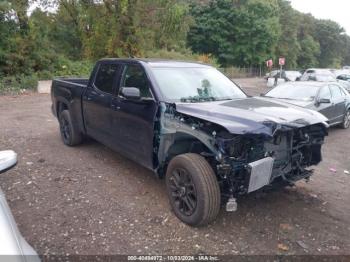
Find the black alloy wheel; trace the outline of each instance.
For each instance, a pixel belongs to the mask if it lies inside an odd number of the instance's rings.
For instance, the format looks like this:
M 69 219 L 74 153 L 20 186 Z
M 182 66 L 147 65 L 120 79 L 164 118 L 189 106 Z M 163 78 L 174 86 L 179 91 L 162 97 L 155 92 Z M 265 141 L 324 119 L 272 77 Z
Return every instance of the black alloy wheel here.
M 207 225 L 215 219 L 219 212 L 220 208 L 221 196 L 220 189 L 216 175 L 208 161 L 202 155 L 191 153 L 186 153 L 174 157 L 170 162 L 167 168 L 166 177 L 166 186 L 170 204 L 175 215 L 183 222 L 191 226 L 200 226 Z
M 61 136 L 63 140 L 63 141 L 65 144 L 69 144 L 71 133 L 68 121 L 64 118 L 62 117 L 60 120 L 60 128 Z
M 195 186 L 192 180 L 191 176 L 188 171 L 182 168 L 177 168 L 173 170 L 169 179 L 170 180 L 170 184 L 171 196 L 177 208 L 182 214 L 186 216 L 190 216 L 194 213 L 197 206 L 197 194 Z
M 344 129 L 348 129 L 350 126 L 350 110 L 349 110 L 345 113 L 342 124 L 341 125 L 342 128 Z

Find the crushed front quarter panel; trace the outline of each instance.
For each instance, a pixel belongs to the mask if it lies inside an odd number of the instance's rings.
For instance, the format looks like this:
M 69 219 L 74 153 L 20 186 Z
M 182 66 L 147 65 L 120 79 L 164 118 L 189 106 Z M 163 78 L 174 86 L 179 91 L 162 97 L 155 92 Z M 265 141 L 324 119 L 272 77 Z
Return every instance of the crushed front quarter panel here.
M 203 146 L 201 151 L 195 152 L 201 154 L 211 163 L 219 181 L 223 195 L 230 196 L 235 196 L 249 193 L 249 186 L 251 175 L 251 166 L 263 159 L 273 159 L 272 170 L 268 182 L 260 183 L 256 188 L 279 181 L 290 184 L 298 180 L 310 177 L 312 173 L 308 168 L 319 163 L 321 159 L 321 146 L 327 133 L 326 119 L 317 113 L 302 109 L 294 109 L 290 111 L 296 113 L 287 117 L 268 116 L 267 111 L 273 116 L 272 110 L 278 111 L 278 106 L 283 112 L 283 105 L 275 106 L 260 100 L 251 104 L 252 109 L 240 107 L 236 108 L 221 104 L 229 102 L 196 103 L 188 104 L 181 103 L 175 104 L 161 103 L 156 127 L 157 133 L 155 147 L 158 162 L 157 167 L 163 170 L 172 156 L 178 153 L 192 152 L 192 146 L 187 143 L 181 143 L 181 139 L 188 141 L 199 141 Z M 260 109 L 253 109 L 254 105 Z M 261 109 L 266 113 L 259 113 Z

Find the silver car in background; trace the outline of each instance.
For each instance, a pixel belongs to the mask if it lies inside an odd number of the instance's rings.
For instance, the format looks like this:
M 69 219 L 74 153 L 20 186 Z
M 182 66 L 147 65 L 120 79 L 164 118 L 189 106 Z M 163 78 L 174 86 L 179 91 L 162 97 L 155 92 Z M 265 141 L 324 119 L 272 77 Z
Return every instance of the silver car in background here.
M 0 187 L 0 261 L 13 261 L 32 262 L 40 261 L 39 257 L 32 247 L 28 244 L 19 231 L 15 221 L 6 200 L 5 196 L 3 192 Z M 15 166 L 17 162 L 17 154 L 13 151 L 10 150 L 6 151 L 0 151 L 0 175 Z

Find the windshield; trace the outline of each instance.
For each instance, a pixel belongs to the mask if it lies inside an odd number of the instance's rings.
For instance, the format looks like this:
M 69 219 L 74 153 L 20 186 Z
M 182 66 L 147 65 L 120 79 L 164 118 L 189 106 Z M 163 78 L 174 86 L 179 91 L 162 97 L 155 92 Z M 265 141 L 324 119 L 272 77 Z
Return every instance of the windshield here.
M 236 85 L 225 76 L 217 70 L 213 68 L 154 68 L 153 73 L 161 91 L 165 98 L 172 101 L 191 102 L 217 101 L 241 98 L 245 98 L 246 96 Z
M 279 86 L 278 86 L 266 94 L 267 97 L 295 100 L 308 101 L 313 101 L 316 96 L 319 89 L 319 86 L 306 85 L 298 85 L 294 84 L 283 84 Z

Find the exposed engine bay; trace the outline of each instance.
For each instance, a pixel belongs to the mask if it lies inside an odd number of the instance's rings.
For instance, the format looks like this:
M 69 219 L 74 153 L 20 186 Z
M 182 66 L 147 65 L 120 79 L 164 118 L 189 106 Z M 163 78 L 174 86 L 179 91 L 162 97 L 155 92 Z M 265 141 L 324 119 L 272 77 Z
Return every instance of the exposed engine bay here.
M 224 156 L 223 163 L 218 165 L 217 170 L 226 192 L 229 191 L 231 195 L 235 196 L 250 193 L 266 185 L 279 182 L 286 184 L 292 184 L 297 181 L 303 179 L 308 179 L 312 174 L 312 170 L 308 168 L 321 162 L 322 158 L 321 153 L 321 147 L 324 142 L 324 138 L 327 133 L 326 129 L 321 125 L 313 125 L 301 128 L 284 128 L 275 132 L 272 138 L 244 135 L 240 135 L 227 138 L 231 135 L 219 136 L 216 140 L 220 149 Z M 249 186 L 254 168 L 260 170 L 260 176 L 269 176 L 265 184 L 255 185 L 253 191 Z M 271 168 L 268 167 L 264 167 L 264 163 L 270 163 Z M 257 165 L 257 161 L 262 162 Z

